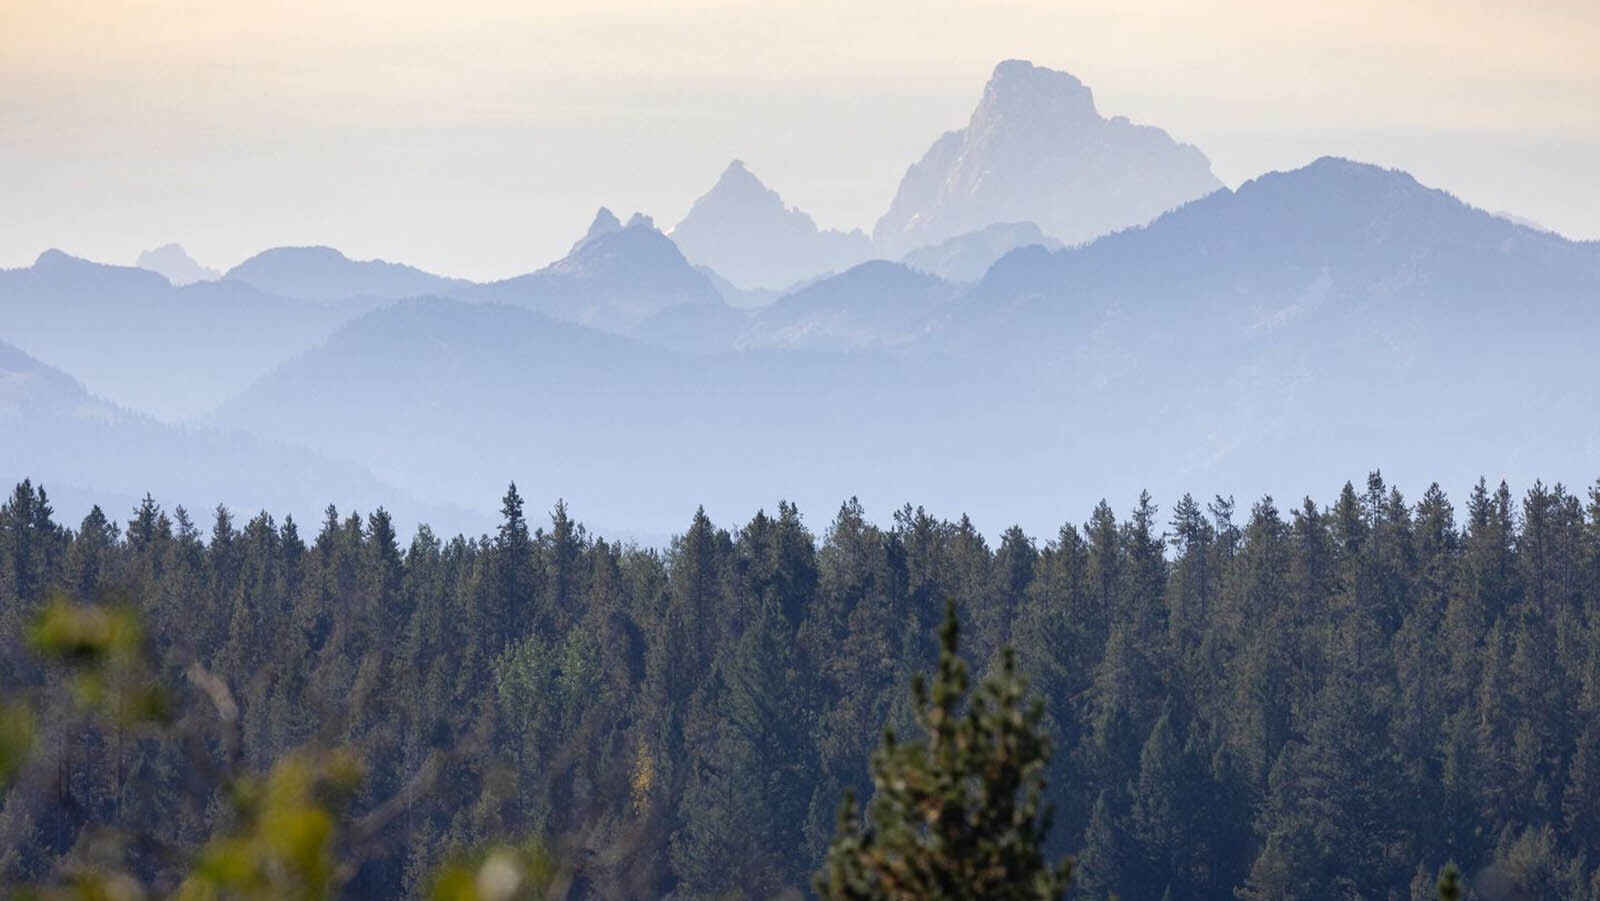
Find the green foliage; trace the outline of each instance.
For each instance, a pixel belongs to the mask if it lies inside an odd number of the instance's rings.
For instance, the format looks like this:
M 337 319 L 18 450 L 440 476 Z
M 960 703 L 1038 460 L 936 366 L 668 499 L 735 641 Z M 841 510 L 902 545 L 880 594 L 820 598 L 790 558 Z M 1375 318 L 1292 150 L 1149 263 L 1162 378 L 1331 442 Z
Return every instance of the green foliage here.
M 43 659 L 64 665 L 71 671 L 76 699 L 81 706 L 111 716 L 123 725 L 164 721 L 168 714 L 168 701 L 150 672 L 139 614 L 129 605 L 108 606 L 75 604 L 62 594 L 55 594 L 38 612 L 29 631 L 29 644 Z
M 1119 516 L 1107 502 L 1042 541 L 1010 528 L 989 541 L 972 523 L 907 506 L 880 526 L 854 501 L 813 532 L 791 504 L 728 530 L 697 514 L 668 552 L 593 539 L 557 503 L 544 530 L 529 524 L 521 494 L 507 492 L 503 526 L 482 537 L 397 536 L 387 514 L 329 511 L 314 537 L 268 515 L 192 517 L 144 498 L 121 526 L 94 510 L 74 529 L 57 524 L 43 488 L 23 482 L 0 506 L 0 891 L 175 894 L 201 858 L 261 891 L 261 873 L 298 854 L 340 895 L 425 897 L 446 863 L 470 883 L 506 836 L 528 836 L 550 863 L 523 860 L 518 891 L 587 897 L 771 897 L 795 894 L 827 855 L 841 794 L 873 792 L 872 761 L 937 763 L 907 681 L 938 665 L 937 627 L 945 598 L 955 598 L 974 675 L 1024 675 L 1045 706 L 1034 726 L 1054 750 L 1037 772 L 1055 825 L 1037 838 L 1043 860 L 1075 856 L 1074 888 L 1088 897 L 1432 898 L 1440 864 L 1456 860 L 1480 895 L 1588 897 L 1600 881 L 1600 484 L 1582 495 L 1539 484 L 1521 496 L 1484 482 L 1456 510 L 1436 486 L 1411 505 L 1376 475 L 1318 502 L 1179 501 L 1166 528 L 1149 498 Z M 275 846 L 266 788 L 285 761 L 303 767 L 317 815 Z M 323 783 L 327 748 L 358 754 L 367 775 L 352 792 Z M 884 726 L 920 741 L 881 747 Z M 869 810 L 855 825 L 857 838 L 878 822 Z
M 25 703 L 0 701 L 0 789 L 9 786 L 21 768 L 31 749 L 37 730 L 34 712 Z
M 930 690 L 920 676 L 913 681 L 914 717 L 923 738 L 901 743 L 889 731 L 872 761 L 874 793 L 863 824 L 848 794 L 840 815 L 839 834 L 814 885 L 822 896 L 839 899 L 1058 898 L 1065 894 L 1073 872 L 1070 860 L 1048 866 L 1041 848 L 1051 820 L 1042 808 L 1043 772 L 1049 758 L 1049 740 L 1041 728 L 1042 703 L 1028 700 L 1010 648 L 1002 649 L 1000 666 L 967 701 L 967 666 L 958 656 L 958 626 L 952 602 L 942 629 L 938 669 Z
M 1441 872 L 1437 884 L 1437 891 L 1438 901 L 1457 901 L 1461 898 L 1462 892 L 1459 882 L 1459 872 L 1454 864 L 1448 864 Z
M 124 661 L 138 653 L 143 639 L 136 615 L 126 608 L 117 609 L 73 604 L 65 595 L 57 594 L 39 612 L 29 636 L 32 647 L 43 656 L 70 664 L 90 666 L 113 661 Z
M 232 787 L 238 821 L 233 828 L 212 838 L 200 851 L 192 871 L 176 893 L 180 901 L 206 901 L 217 898 L 266 899 L 317 899 L 330 897 L 339 881 L 337 850 L 341 823 L 336 814 L 359 785 L 363 768 L 357 756 L 346 749 L 320 754 L 298 752 L 277 763 L 265 778 L 240 780 Z
M 434 901 L 530 901 L 561 896 L 561 871 L 549 850 L 542 842 L 534 841 L 515 846 L 499 844 L 468 854 L 460 855 L 444 864 L 432 879 L 428 895 Z

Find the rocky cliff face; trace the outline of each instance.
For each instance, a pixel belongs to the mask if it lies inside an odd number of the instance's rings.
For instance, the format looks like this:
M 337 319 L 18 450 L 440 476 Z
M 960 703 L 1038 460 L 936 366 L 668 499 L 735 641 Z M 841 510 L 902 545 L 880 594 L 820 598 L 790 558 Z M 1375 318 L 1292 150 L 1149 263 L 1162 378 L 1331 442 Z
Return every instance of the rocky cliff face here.
M 1123 117 L 1104 118 L 1097 112 L 1091 90 L 1072 75 L 1013 60 L 998 64 L 966 128 L 944 134 L 906 174 L 890 208 L 877 224 L 873 236 L 879 253 L 895 256 L 1000 222 L 1030 221 L 1070 246 L 1150 219 L 1221 187 L 1206 157 L 1196 147 L 1178 142 L 1158 128 L 1133 124 Z
M 817 275 L 840 271 L 871 256 L 871 243 L 862 231 L 843 232 L 819 229 L 811 217 L 799 209 L 786 206 L 780 195 L 765 185 L 737 159 L 728 166 L 712 189 L 695 202 L 687 216 L 671 231 L 671 237 L 689 259 L 712 270 L 742 288 L 783 288 Z

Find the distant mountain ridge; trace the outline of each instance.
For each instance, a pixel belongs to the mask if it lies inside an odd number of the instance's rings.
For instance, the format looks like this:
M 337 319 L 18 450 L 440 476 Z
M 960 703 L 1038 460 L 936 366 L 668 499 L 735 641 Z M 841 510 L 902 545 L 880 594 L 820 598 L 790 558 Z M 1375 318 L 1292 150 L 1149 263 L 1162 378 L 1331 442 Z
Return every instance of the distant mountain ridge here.
M 202 266 L 191 257 L 180 245 L 173 243 L 142 252 L 137 259 L 135 266 L 163 275 L 176 287 L 203 281 L 214 281 L 221 277 L 221 273 L 217 270 Z
M 1600 252 L 1504 221 L 1397 171 L 1325 157 L 1301 169 L 1267 175 L 1187 205 L 1146 226 L 1052 254 L 1030 248 L 1005 257 L 951 309 L 927 344 L 931 350 L 997 361 L 1018 378 L 1079 383 L 1082 414 L 1134 442 L 1182 441 L 1163 467 L 1234 485 L 1283 486 L 1358 458 L 1405 475 L 1497 472 L 1591 479 L 1600 468 L 1600 432 L 1580 412 L 1600 400 L 1600 362 L 1582 348 L 1600 326 Z M 1428 448 L 1452 448 L 1443 467 Z M 1149 411 L 1130 420 L 1122 408 Z
M 810 216 L 797 208 L 787 206 L 778 193 L 766 187 L 740 160 L 733 160 L 707 193 L 696 200 L 685 218 L 669 234 L 688 259 L 708 267 L 743 288 L 780 289 L 823 273 L 840 271 L 871 257 L 873 249 L 869 237 L 862 231 L 843 232 L 819 229 Z
M 1354 464 L 1410 481 L 1437 478 L 1455 495 L 1486 471 L 1529 482 L 1536 475 L 1586 484 L 1600 468 L 1600 361 L 1587 348 L 1600 323 L 1600 251 L 1482 213 L 1399 172 L 1326 158 L 1296 171 L 1270 174 L 1087 245 L 1052 252 L 1035 245 L 1008 253 L 975 285 L 960 287 L 896 263 L 870 262 L 792 292 L 754 313 L 723 347 L 688 355 L 498 305 L 415 300 L 362 316 L 225 407 L 217 421 L 371 462 L 379 474 L 420 492 L 485 496 L 494 478 L 528 472 L 541 487 L 601 516 L 665 532 L 687 498 L 744 514 L 784 496 L 814 511 L 853 494 L 881 513 L 912 496 L 995 529 L 1008 522 L 1049 530 L 1052 517 L 1108 496 L 1130 502 L 1142 488 L 1170 497 L 1185 491 L 1289 498 L 1340 484 Z M 419 415 L 435 426 L 421 434 L 406 424 Z
M 305 450 L 245 433 L 169 426 L 124 409 L 91 394 L 72 377 L 29 356 L 8 343 L 0 342 L 0 435 L 0 478 L 14 485 L 26 477 L 48 487 L 59 505 L 64 498 L 82 513 L 90 502 L 106 505 L 109 517 L 120 518 L 140 496 L 151 493 L 169 507 L 182 504 L 202 517 L 220 502 L 246 517 L 260 510 L 295 515 L 309 522 L 331 502 L 346 510 L 370 511 L 383 504 L 410 523 L 429 520 L 440 526 L 471 529 L 481 522 L 457 505 L 422 505 L 394 486 L 379 482 L 359 466 L 335 462 Z
M 725 308 L 722 296 L 710 278 L 690 264 L 671 239 L 660 232 L 649 217 L 636 213 L 624 225 L 609 209 L 601 207 L 585 235 L 565 257 L 533 273 L 496 282 L 462 288 L 452 294 L 465 300 L 513 305 L 566 321 L 589 325 L 613 333 L 630 334 L 656 316 L 676 307 Z
M 1566 312 L 1588 316 L 1600 306 L 1583 302 L 1577 286 L 1600 275 L 1600 258 L 1584 246 L 1554 234 L 1530 229 L 1470 206 L 1445 192 L 1422 185 L 1406 172 L 1326 156 L 1296 170 L 1269 173 L 1184 206 L 1145 226 L 1114 234 L 1092 244 L 1051 253 L 1018 252 L 1001 259 L 971 293 L 967 308 L 973 315 L 1002 320 L 1025 309 L 1082 315 L 1084 302 L 1098 294 L 1126 306 L 1135 297 L 1163 315 L 1200 317 L 1214 325 L 1245 326 L 1344 297 L 1375 315 L 1421 304 L 1447 304 L 1455 315 L 1509 312 L 1508 304 L 1528 296 L 1560 301 Z M 1185 303 L 1203 295 L 1208 301 Z
M 931 330 L 960 291 L 956 285 L 902 264 L 878 260 L 863 263 L 836 276 L 819 280 L 781 297 L 772 304 L 755 312 L 738 341 L 740 348 L 798 349 L 839 351 L 894 348 L 914 344 Z
M 877 452 L 951 403 L 965 409 L 978 401 L 981 383 L 963 365 L 898 360 L 874 355 L 796 352 L 686 355 L 507 305 L 419 298 L 377 310 L 340 328 L 328 341 L 274 372 L 217 412 L 210 422 L 228 428 L 249 428 L 338 457 L 358 456 L 383 478 L 420 488 L 429 499 L 495 497 L 512 478 L 527 496 L 560 498 L 600 520 L 658 523 L 645 531 L 669 532 L 686 497 L 711 509 L 737 509 L 758 492 L 769 506 L 784 498 L 815 502 L 859 471 L 871 471 L 880 488 L 862 495 L 882 500 L 929 470 Z M 921 438 L 975 451 L 981 437 L 968 429 L 980 418 L 940 423 Z M 905 393 L 909 383 L 927 387 L 927 392 Z
M 0 337 L 34 357 L 73 374 L 98 395 L 173 422 L 203 413 L 293 354 L 316 343 L 342 321 L 371 307 L 372 301 L 311 302 L 268 296 L 244 282 L 221 280 L 176 287 L 161 275 L 139 268 L 103 265 L 50 249 L 30 267 L 0 271 Z
M 933 244 L 1001 222 L 1030 221 L 1065 244 L 1078 244 L 1126 227 L 1142 224 L 1177 206 L 1223 187 L 1203 153 L 1191 145 L 1178 143 L 1158 128 L 1133 124 L 1123 117 L 1104 119 L 1097 112 L 1090 89 L 1073 76 L 1018 60 L 999 63 L 966 127 L 942 135 L 904 177 L 887 213 L 877 222 L 872 235 L 879 252 L 897 256 L 919 246 Z
M 1037 245 L 1049 250 L 1060 250 L 1063 245 L 1031 222 L 1002 222 L 908 252 L 901 260 L 910 267 L 954 282 L 971 282 L 980 279 L 997 260 L 1016 249 Z
M 736 163 L 670 237 L 641 213 L 624 220 L 603 207 L 563 258 L 519 277 L 479 285 L 321 248 L 269 250 L 218 281 L 179 287 L 144 269 L 103 266 L 49 250 L 31 267 L 0 272 L 0 340 L 83 381 L 87 392 L 37 368 L 0 380 L 0 417 L 124 422 L 133 407 L 170 420 L 200 421 L 314 449 L 309 467 L 349 458 L 418 497 L 492 502 L 509 479 L 539 478 L 538 495 L 570 499 L 588 516 L 664 533 L 700 501 L 740 518 L 783 497 L 817 510 L 856 494 L 881 513 L 910 498 L 1044 534 L 1053 515 L 1107 497 L 1244 492 L 1292 498 L 1369 467 L 1403 483 L 1494 475 L 1589 482 L 1600 469 L 1600 359 L 1589 346 L 1600 331 L 1600 242 L 1575 242 L 1478 210 L 1401 172 L 1331 157 L 1220 188 L 1201 154 L 1158 131 L 1099 116 L 1088 88 L 1070 76 L 1014 61 L 1000 64 L 967 128 L 947 135 L 909 173 L 871 251 L 885 257 L 828 267 L 826 233 Z M 700 255 L 755 273 L 806 273 L 783 290 L 742 290 Z M 78 425 L 49 433 L 72 442 L 160 442 Z M 181 470 L 197 445 L 179 442 L 147 465 Z
M 255 255 L 229 270 L 222 277 L 227 280 L 247 283 L 268 294 L 310 301 L 327 301 L 358 297 L 392 299 L 446 293 L 472 284 L 464 280 L 443 277 L 406 265 L 379 260 L 355 261 L 333 248 L 321 246 L 272 248 Z

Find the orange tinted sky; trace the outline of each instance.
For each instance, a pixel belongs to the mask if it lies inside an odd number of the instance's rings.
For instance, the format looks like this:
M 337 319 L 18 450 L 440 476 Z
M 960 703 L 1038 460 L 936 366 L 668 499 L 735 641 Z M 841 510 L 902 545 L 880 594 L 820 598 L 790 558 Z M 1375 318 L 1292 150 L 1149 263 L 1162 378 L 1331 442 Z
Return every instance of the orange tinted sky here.
M 529 270 L 560 254 L 602 202 L 625 214 L 638 207 L 670 226 L 733 156 L 826 225 L 871 227 L 903 171 L 939 132 L 962 124 L 995 61 L 1014 56 L 1075 73 L 1094 88 L 1102 111 L 1158 125 L 1202 147 L 1229 184 L 1329 152 L 1402 167 L 1481 206 L 1512 211 L 1579 237 L 1600 236 L 1600 3 L 1554 0 L 1506 4 L 1480 0 L 1319 3 L 1215 2 L 734 2 L 310 0 L 247 3 L 185 0 L 0 0 L 0 265 L 22 265 L 50 245 L 106 261 L 129 261 L 143 247 L 180 240 L 203 262 L 223 268 L 273 243 L 323 243 L 478 278 Z

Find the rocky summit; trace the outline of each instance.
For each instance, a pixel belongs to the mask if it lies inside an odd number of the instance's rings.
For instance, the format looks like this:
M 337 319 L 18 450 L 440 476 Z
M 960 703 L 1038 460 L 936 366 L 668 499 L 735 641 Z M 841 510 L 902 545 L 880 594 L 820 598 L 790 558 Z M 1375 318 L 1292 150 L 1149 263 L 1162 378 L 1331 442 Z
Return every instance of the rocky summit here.
M 879 253 L 896 256 L 1001 222 L 1035 222 L 1044 233 L 1072 245 L 1151 220 L 1160 214 L 1222 187 L 1205 155 L 1194 146 L 1178 142 L 1159 128 L 1135 124 L 1122 117 L 1105 118 L 1097 111 L 1090 88 L 1070 74 L 1011 59 L 997 65 L 967 126 L 944 134 L 905 175 L 888 212 L 877 222 L 873 237 Z
M 686 217 L 670 233 L 674 241 L 691 261 L 708 267 L 742 288 L 783 288 L 816 275 L 842 270 L 871 256 L 870 240 L 859 230 L 846 233 L 820 229 L 809 215 L 797 208 L 787 206 L 779 194 L 766 186 L 739 160 L 732 161 L 713 187 L 695 202 Z

